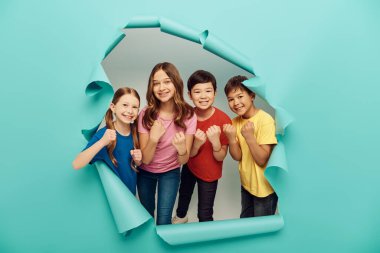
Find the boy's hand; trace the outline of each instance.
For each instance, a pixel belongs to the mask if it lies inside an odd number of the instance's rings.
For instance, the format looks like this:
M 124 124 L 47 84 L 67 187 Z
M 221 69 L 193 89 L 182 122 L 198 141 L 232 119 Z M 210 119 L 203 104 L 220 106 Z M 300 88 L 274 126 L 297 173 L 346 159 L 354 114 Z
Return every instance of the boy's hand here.
M 104 134 L 100 140 L 102 142 L 103 146 L 106 146 L 111 143 L 111 142 L 116 140 L 116 130 L 108 129 L 107 128 Z
M 241 130 L 241 133 L 243 137 L 247 140 L 248 140 L 254 137 L 254 123 L 250 121 L 249 121 L 245 124 L 244 124 Z
M 214 125 L 210 127 L 209 127 L 207 131 L 206 132 L 207 137 L 213 146 L 213 147 L 218 146 L 220 146 L 220 138 L 221 130 L 219 126 Z
M 236 129 L 233 125 L 229 124 L 224 124 L 223 127 L 223 131 L 225 134 L 230 144 L 231 143 L 236 142 Z
M 199 148 L 200 147 L 205 143 L 207 138 L 205 133 L 202 130 L 198 129 L 197 129 L 195 134 L 194 137 L 194 141 L 193 145 L 194 145 Z
M 150 130 L 150 139 L 155 142 L 158 142 L 160 139 L 164 134 L 166 130 L 163 124 L 160 120 L 155 120 Z
M 137 166 L 141 165 L 142 157 L 142 153 L 140 149 L 132 149 L 134 150 L 130 150 L 130 155 L 131 153 L 132 158 L 136 165 L 139 165 Z
M 177 132 L 172 140 L 172 145 L 176 148 L 177 152 L 179 155 L 183 155 L 187 153 L 186 145 L 186 141 L 185 134 L 181 131 L 182 132 Z

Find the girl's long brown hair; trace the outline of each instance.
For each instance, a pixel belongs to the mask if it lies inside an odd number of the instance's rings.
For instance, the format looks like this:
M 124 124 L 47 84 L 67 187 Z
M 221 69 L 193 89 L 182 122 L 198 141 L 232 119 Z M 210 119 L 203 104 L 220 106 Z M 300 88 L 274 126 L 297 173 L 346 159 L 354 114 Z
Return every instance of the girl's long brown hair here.
M 193 108 L 184 100 L 183 93 L 183 82 L 177 69 L 173 64 L 166 62 L 162 62 L 164 63 L 159 63 L 153 68 L 151 73 L 149 79 L 148 87 L 146 97 L 148 105 L 142 120 L 143 126 L 148 129 L 152 128 L 153 123 L 157 118 L 159 110 L 160 105 L 160 101 L 154 96 L 153 87 L 154 86 L 153 79 L 154 75 L 157 71 L 162 70 L 166 73 L 175 87 L 174 100 L 175 105 L 174 110 L 174 123 L 178 126 L 186 130 L 186 126 L 183 121 L 192 117 L 194 113 Z
M 115 93 L 113 98 L 112 101 L 113 104 L 116 104 L 123 95 L 130 94 L 137 98 L 140 103 L 140 97 L 136 90 L 132 88 L 126 87 L 122 87 L 124 88 L 119 88 Z M 139 149 L 139 143 L 137 135 L 137 123 L 138 119 L 136 118 L 132 124 L 130 124 L 131 128 L 131 131 L 133 139 L 134 149 Z M 115 128 L 113 122 L 113 114 L 111 109 L 108 109 L 105 116 L 105 120 L 107 129 L 110 129 L 115 130 Z M 113 152 L 116 146 L 116 141 L 117 140 L 113 141 L 107 146 L 107 150 L 110 158 L 113 164 L 117 167 L 118 163 L 115 157 L 114 158 Z M 131 166 L 135 171 L 137 171 L 135 167 Z

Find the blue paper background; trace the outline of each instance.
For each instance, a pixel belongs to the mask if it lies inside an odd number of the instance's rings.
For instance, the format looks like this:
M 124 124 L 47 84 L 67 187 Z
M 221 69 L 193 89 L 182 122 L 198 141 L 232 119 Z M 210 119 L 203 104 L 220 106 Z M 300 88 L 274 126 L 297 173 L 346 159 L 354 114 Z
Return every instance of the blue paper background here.
M 379 185 L 380 172 L 377 157 L 380 122 L 377 115 L 379 104 L 380 14 L 378 1 L 318 1 L 313 2 L 293 1 L 235 1 L 229 5 L 200 1 L 183 2 L 169 1 L 140 1 L 135 3 L 123 1 L 57 1 L 35 2 L 8 0 L 0 2 L 0 56 L 1 82 L 0 104 L 2 121 L 0 189 L 0 252 L 136 252 L 143 251 L 166 252 L 244 252 L 248 251 L 285 252 L 380 252 Z M 97 97 L 87 98 L 84 94 L 85 87 L 91 82 L 91 75 L 104 56 L 105 51 L 120 34 L 119 30 L 135 15 L 158 15 L 187 24 L 200 30 L 207 29 L 251 59 L 256 73 L 265 78 L 267 95 L 275 100 L 296 118 L 284 136 L 289 169 L 287 176 L 280 176 L 282 192 L 286 193 L 281 200 L 281 212 L 285 219 L 285 227 L 278 233 L 174 247 L 169 246 L 158 237 L 151 221 L 136 229 L 126 239 L 118 234 L 96 170 L 90 167 L 76 172 L 71 169 L 71 161 L 85 143 L 79 129 L 94 127 L 103 116 L 104 108 Z

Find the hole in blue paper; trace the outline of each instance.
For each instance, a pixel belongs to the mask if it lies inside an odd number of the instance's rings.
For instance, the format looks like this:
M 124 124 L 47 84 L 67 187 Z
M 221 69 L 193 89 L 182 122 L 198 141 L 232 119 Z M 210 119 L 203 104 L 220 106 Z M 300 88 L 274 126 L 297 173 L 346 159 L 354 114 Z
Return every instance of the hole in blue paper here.
M 141 99 L 141 109 L 146 105 L 145 96 L 149 75 L 151 70 L 156 63 L 165 61 L 172 62 L 179 70 L 185 86 L 188 78 L 195 70 L 202 69 L 209 71 L 216 76 L 218 85 L 217 94 L 214 105 L 228 114 L 232 118 L 237 116 L 229 110 L 224 92 L 224 86 L 229 78 L 238 74 L 247 76 L 249 78 L 253 76 L 252 74 L 203 49 L 201 45 L 162 32 L 157 28 L 146 28 L 142 29 L 125 29 L 125 38 L 118 40 L 120 41 L 107 56 L 102 63 L 104 69 L 115 90 L 120 87 L 127 86 L 135 88 L 139 92 Z M 238 170 L 238 163 L 231 158 L 229 153 L 224 161 L 223 172 L 223 177 L 219 180 L 214 209 L 214 220 L 236 219 L 239 218 L 241 209 L 240 182 Z M 195 187 L 188 214 L 190 222 L 197 222 L 197 187 Z M 263 109 L 274 117 L 274 109 L 258 96 L 255 99 L 256 106 Z M 186 100 L 192 105 L 191 100 Z M 173 215 L 176 213 L 174 206 Z M 187 93 L 187 87 L 184 92 Z M 183 95 L 187 98 L 187 94 Z

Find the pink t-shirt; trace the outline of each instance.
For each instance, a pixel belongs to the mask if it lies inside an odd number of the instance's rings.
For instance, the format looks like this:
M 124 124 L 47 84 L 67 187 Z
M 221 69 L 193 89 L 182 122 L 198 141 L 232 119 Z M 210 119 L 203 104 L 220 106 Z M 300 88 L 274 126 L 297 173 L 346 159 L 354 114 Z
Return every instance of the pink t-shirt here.
M 153 173 L 161 173 L 166 172 L 181 166 L 178 160 L 177 152 L 175 148 L 172 144 L 172 140 L 175 134 L 176 133 L 182 131 L 187 135 L 194 135 L 196 131 L 197 119 L 195 114 L 189 119 L 185 120 L 185 124 L 187 128 L 186 131 L 175 124 L 173 119 L 169 120 L 168 119 L 164 119 L 159 116 L 158 117 L 163 123 L 165 127 L 166 131 L 159 141 L 157 145 L 155 153 L 153 158 L 150 164 L 141 164 L 140 168 Z M 151 131 L 145 128 L 142 123 L 143 116 L 145 115 L 146 107 L 141 110 L 139 115 L 138 124 L 138 133 L 148 133 Z

